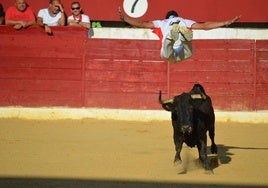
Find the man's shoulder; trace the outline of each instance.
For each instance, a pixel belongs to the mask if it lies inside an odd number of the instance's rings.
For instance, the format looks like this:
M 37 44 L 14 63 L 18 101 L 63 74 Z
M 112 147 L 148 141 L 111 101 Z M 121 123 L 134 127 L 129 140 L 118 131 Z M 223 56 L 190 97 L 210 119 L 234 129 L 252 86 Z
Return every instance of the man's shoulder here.
M 48 8 L 42 8 L 44 9 L 40 9 L 39 12 L 40 13 L 48 13 Z
M 38 16 L 44 16 L 48 14 L 48 9 L 46 8 L 42 8 L 44 9 L 40 9 L 38 12 Z
M 82 14 L 82 17 L 88 19 L 90 19 L 88 15 L 84 14 Z
M 27 6 L 26 11 L 28 12 L 30 12 L 34 13 L 34 12 L 31 7 Z
M 15 6 L 11 6 L 7 8 L 6 13 L 11 12 L 17 12 L 17 10 Z

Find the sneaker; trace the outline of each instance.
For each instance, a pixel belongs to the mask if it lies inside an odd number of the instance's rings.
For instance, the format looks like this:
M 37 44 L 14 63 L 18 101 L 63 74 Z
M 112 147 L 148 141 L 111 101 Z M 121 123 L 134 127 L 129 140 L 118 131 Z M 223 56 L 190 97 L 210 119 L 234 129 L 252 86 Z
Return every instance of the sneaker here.
M 180 26 L 180 25 L 176 23 L 177 24 L 173 24 L 172 27 L 171 32 L 170 30 L 171 38 L 175 41 L 177 41 L 179 37 L 179 33 L 180 33 L 182 37 L 181 40 L 183 41 L 187 40 L 185 41 L 191 41 L 193 37 L 193 32 L 191 30 L 184 26 Z
M 180 32 L 183 38 L 181 39 L 182 41 L 186 40 L 187 41 L 191 41 L 193 38 L 193 32 L 191 30 L 184 26 L 180 26 L 179 29 Z
M 177 41 L 179 37 L 179 32 L 180 28 L 179 24 L 174 24 L 173 23 L 172 28 L 170 32 L 171 38 L 175 41 Z

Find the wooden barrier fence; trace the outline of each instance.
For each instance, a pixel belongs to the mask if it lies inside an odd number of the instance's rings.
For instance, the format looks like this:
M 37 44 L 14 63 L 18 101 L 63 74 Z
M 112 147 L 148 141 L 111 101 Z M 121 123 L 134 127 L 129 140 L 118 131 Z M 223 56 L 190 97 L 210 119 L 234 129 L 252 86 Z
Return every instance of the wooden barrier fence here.
M 160 109 L 157 99 L 159 90 L 162 90 L 164 99 L 190 90 L 194 83 L 201 83 L 212 98 L 215 109 L 222 110 L 246 110 L 250 111 L 257 110 L 268 110 L 268 40 L 195 40 L 193 43 L 195 51 L 194 56 L 189 60 L 176 64 L 171 64 L 159 59 L 159 41 L 155 40 L 97 39 L 87 38 L 87 32 L 81 28 L 63 27 L 54 27 L 54 36 L 49 37 L 39 27 L 33 27 L 20 31 L 16 31 L 10 27 L 0 26 L 0 106 L 50 107 L 55 106 L 78 107 L 118 108 L 129 109 Z

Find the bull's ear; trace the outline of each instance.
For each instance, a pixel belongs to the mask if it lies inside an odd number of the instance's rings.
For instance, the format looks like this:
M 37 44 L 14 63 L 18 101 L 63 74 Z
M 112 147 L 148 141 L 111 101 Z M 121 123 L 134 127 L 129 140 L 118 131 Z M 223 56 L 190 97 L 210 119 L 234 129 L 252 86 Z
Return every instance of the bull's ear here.
M 206 100 L 206 98 L 207 98 L 205 94 L 201 93 L 202 94 L 191 94 L 191 98 L 194 99 L 201 99 Z

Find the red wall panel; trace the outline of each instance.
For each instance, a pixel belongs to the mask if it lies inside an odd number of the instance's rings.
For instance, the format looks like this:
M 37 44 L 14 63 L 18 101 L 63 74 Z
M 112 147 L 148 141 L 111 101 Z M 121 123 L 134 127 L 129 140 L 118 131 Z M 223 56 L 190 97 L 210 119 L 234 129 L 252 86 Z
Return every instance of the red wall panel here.
M 268 99 L 268 54 L 268 41 L 257 41 L 256 44 L 256 108 L 259 109 L 263 110 L 267 109 L 265 104 L 267 103 Z

